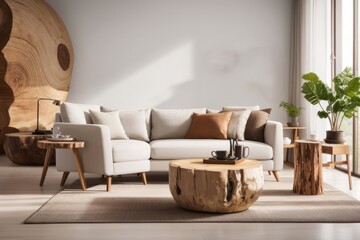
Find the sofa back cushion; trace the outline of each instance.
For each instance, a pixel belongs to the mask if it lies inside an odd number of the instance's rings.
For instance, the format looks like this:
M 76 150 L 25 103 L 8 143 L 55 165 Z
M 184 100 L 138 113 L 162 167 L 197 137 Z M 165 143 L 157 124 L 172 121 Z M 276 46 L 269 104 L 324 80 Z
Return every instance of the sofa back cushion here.
M 144 141 L 150 141 L 147 130 L 146 125 L 146 121 L 145 112 L 144 110 L 140 110 L 138 111 L 119 111 L 119 114 L 121 122 L 125 130 L 126 135 L 131 139 L 139 140 Z
M 89 111 L 90 110 L 96 111 L 100 111 L 100 106 L 98 105 L 77 104 L 76 103 L 65 102 L 61 104 L 60 109 L 61 117 L 62 121 L 67 123 L 84 124 L 91 124 L 92 120 Z
M 192 113 L 198 113 L 202 114 L 206 113 L 206 108 L 201 108 L 197 109 L 152 109 L 151 118 L 151 122 L 152 126 L 151 131 L 151 140 L 160 139 L 180 139 L 185 137 L 185 135 L 190 127 L 192 119 Z
M 194 139 L 227 139 L 228 126 L 232 113 L 233 112 L 223 112 L 221 113 L 216 113 L 200 114 L 194 113 L 192 116 L 192 122 L 190 127 L 188 131 L 185 136 L 185 138 Z
M 255 105 L 253 106 L 224 106 L 222 110 L 225 111 L 235 111 L 250 110 L 258 110 L 260 109 L 259 105 Z

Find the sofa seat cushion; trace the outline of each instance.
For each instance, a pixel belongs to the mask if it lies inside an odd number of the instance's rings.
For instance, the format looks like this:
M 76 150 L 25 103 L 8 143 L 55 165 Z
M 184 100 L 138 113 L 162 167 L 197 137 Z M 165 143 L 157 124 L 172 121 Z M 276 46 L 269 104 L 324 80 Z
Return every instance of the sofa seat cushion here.
M 225 150 L 229 151 L 230 147 L 229 140 L 207 139 L 166 139 L 162 140 L 155 140 L 150 142 L 151 150 L 151 159 L 164 159 L 169 160 L 173 159 L 194 158 L 204 158 L 211 157 L 211 151 L 218 150 Z M 250 152 L 249 158 L 260 160 L 265 159 L 273 159 L 273 150 L 271 146 L 266 144 L 252 141 L 243 141 L 238 144 L 243 144 L 250 147 Z
M 249 141 L 245 140 L 246 141 L 239 141 L 238 144 L 240 145 L 244 145 L 249 147 L 250 151 L 248 158 L 251 159 L 262 160 L 266 160 L 273 159 L 273 148 L 269 145 L 265 143 L 253 141 Z
M 145 160 L 150 158 L 150 146 L 147 142 L 136 140 L 111 140 L 112 144 L 113 162 L 121 162 L 136 161 Z
M 151 159 L 171 159 L 194 158 L 200 158 L 211 157 L 211 151 L 216 150 L 229 150 L 229 140 L 207 139 L 165 139 L 161 140 L 155 140 L 150 142 L 151 150 Z

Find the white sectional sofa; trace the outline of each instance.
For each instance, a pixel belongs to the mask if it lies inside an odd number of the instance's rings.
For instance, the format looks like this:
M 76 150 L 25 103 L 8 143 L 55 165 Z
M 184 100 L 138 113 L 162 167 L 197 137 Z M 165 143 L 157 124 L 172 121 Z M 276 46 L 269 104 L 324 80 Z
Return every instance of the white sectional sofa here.
M 223 126 L 220 133 L 214 126 L 207 127 L 196 119 L 218 116 L 222 113 L 204 108 L 192 109 L 159 109 L 137 110 L 132 111 L 107 109 L 97 105 L 88 105 L 69 103 L 63 103 L 60 109 L 61 113 L 57 115 L 54 127 L 59 127 L 62 134 L 68 135 L 85 141 L 86 145 L 80 152 L 85 173 L 94 173 L 107 176 L 108 182 L 108 192 L 110 189 L 112 176 L 133 173 L 141 173 L 145 184 L 146 180 L 145 172 L 152 171 L 168 171 L 168 162 L 173 159 L 202 158 L 211 157 L 211 150 L 230 150 L 229 137 L 238 138 L 240 143 L 250 147 L 250 153 L 248 158 L 257 160 L 261 162 L 265 171 L 272 171 L 277 181 L 279 181 L 277 172 L 283 169 L 283 128 L 280 122 L 267 120 L 259 124 L 252 116 L 258 113 L 268 116 L 261 111 L 258 106 L 248 107 L 224 108 L 220 126 L 225 125 L 223 116 L 232 117 L 227 123 L 225 136 Z M 59 172 L 76 172 L 77 170 L 69 151 L 56 149 L 56 167 Z M 201 130 L 198 140 L 196 127 L 205 129 Z M 114 116 L 118 116 L 122 129 L 117 128 L 119 124 Z M 206 138 L 207 133 L 216 135 L 214 137 Z M 218 134 L 222 134 L 223 139 L 216 139 Z M 257 132 L 258 136 L 253 136 L 253 132 Z M 234 118 L 237 113 L 239 118 Z M 253 129 L 249 129 L 251 124 Z M 232 114 L 228 114 L 229 110 Z

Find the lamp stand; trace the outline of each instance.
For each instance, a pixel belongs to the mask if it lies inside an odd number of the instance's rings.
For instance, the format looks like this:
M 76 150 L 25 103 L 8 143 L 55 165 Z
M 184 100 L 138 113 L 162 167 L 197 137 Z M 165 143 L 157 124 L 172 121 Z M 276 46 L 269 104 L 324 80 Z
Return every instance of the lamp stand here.
M 40 107 L 39 102 L 42 100 L 50 100 L 54 102 L 52 103 L 58 106 L 60 105 L 60 100 L 53 99 L 49 98 L 39 98 L 37 101 L 37 127 L 32 133 L 32 134 L 37 135 L 41 135 L 52 134 L 52 131 L 50 130 L 40 130 L 39 127 L 39 105 Z

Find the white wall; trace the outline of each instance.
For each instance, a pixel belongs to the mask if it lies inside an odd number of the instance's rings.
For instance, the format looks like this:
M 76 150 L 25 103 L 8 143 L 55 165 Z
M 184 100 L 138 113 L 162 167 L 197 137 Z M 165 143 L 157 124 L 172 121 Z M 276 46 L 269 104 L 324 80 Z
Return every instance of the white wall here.
M 277 107 L 281 100 L 288 100 L 288 85 L 290 61 L 291 10 L 292 0 L 230 0 L 224 1 L 156 0 L 46 0 L 57 11 L 67 27 L 72 40 L 75 53 L 75 65 L 68 100 L 72 102 L 101 104 L 110 107 L 133 109 L 151 107 L 171 108 L 184 107 L 205 107 L 218 109 L 225 105 L 251 105 L 258 104 L 262 107 L 273 107 L 271 118 L 285 122 L 286 118 L 285 112 Z

